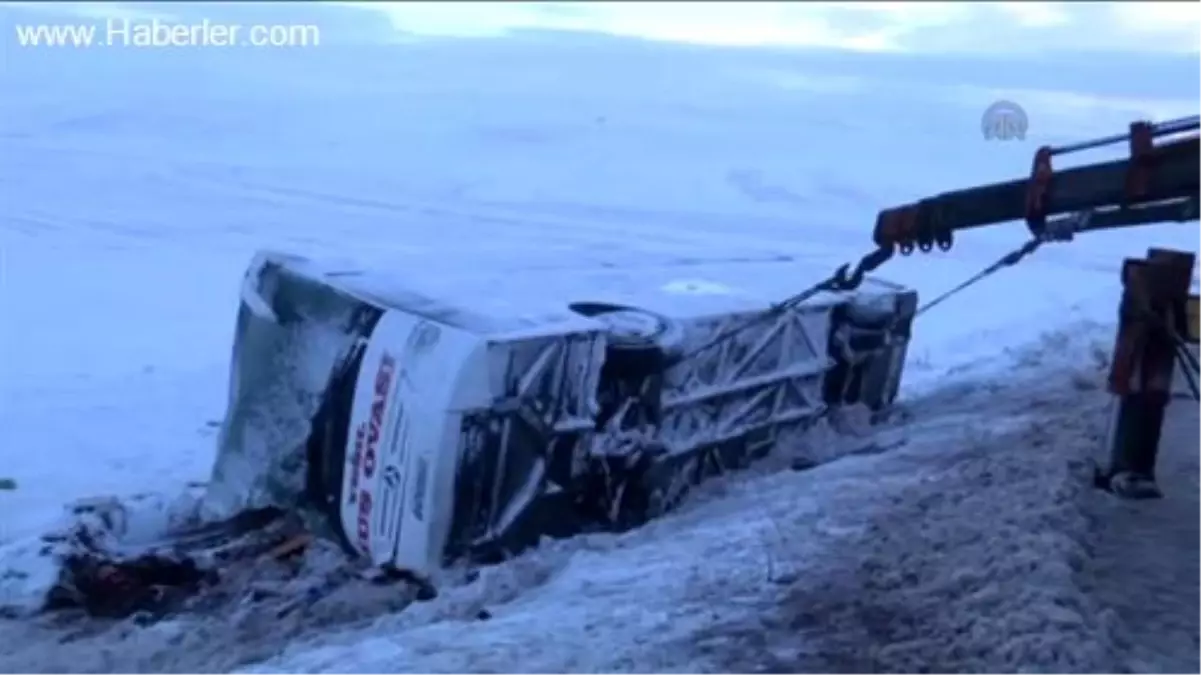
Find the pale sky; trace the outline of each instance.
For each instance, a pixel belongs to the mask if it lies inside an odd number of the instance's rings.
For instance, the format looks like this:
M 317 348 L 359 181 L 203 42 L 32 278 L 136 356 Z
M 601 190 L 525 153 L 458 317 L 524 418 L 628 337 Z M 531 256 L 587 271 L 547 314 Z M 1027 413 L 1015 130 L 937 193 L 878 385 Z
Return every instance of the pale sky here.
M 385 13 L 399 30 L 420 34 L 455 35 L 488 35 L 521 28 L 584 30 L 648 38 L 705 44 L 825 46 L 870 51 L 1039 51 L 1056 48 L 1186 53 L 1201 53 L 1201 2 L 1054 3 L 1044 2 L 949 3 L 937 2 L 617 2 L 461 2 L 387 2 L 383 3 L 353 3 Z
M 590 31 L 687 43 L 752 46 L 820 46 L 866 51 L 1021 53 L 1079 49 L 1128 52 L 1201 54 L 1201 2 L 851 2 L 351 2 L 330 4 L 353 5 L 376 12 L 399 31 L 415 35 L 464 36 L 498 35 L 514 29 L 552 29 Z M 119 15 L 169 18 L 173 4 L 67 3 L 2 3 L 93 17 Z M 291 8 L 308 3 L 270 3 L 283 18 Z M 212 14 L 220 14 L 220 4 L 212 4 Z

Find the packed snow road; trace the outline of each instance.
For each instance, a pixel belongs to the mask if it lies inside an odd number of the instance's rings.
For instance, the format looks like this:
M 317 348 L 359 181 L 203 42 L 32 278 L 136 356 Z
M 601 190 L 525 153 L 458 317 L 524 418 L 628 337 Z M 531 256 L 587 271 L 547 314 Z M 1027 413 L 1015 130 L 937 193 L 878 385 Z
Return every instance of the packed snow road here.
M 1170 445 L 1165 462 L 1169 499 L 1129 509 L 1092 491 L 1089 460 L 1098 456 L 1110 398 L 1103 390 L 1108 327 L 1085 323 L 1052 333 L 991 363 L 981 363 L 906 401 L 897 421 L 867 440 L 820 430 L 792 454 L 828 462 L 805 472 L 786 471 L 789 455 L 702 489 L 683 509 L 626 536 L 591 536 L 551 543 L 519 559 L 481 570 L 477 579 L 446 579 L 437 599 L 409 605 L 413 596 L 394 589 L 352 584 L 296 612 L 280 612 L 287 599 L 269 600 L 216 616 L 188 615 L 145 628 L 126 622 L 67 633 L 47 619 L 0 622 L 0 642 L 20 647 L 0 658 L 0 671 L 211 672 L 245 669 L 267 672 L 514 672 L 653 671 L 668 672 L 1167 671 L 1196 669 L 1196 583 L 1196 547 L 1162 535 L 1196 528 L 1196 445 Z M 1135 578 L 1159 591 L 1153 610 L 1120 591 Z M 1152 611 L 1162 638 L 1148 646 L 1139 611 Z M 1137 555 L 1122 546 L 1122 526 L 1142 532 Z

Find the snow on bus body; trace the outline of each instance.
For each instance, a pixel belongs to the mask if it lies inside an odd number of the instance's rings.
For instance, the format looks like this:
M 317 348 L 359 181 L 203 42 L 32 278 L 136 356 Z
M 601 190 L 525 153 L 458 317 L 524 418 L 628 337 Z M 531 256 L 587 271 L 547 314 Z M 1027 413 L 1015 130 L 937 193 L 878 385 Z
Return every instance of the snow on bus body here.
M 545 270 L 506 275 L 404 277 L 268 252 L 256 257 L 247 273 L 234 348 L 230 400 L 207 504 L 218 514 L 269 504 L 310 507 L 348 549 L 381 564 L 426 575 L 456 557 L 495 558 L 535 544 L 542 536 L 565 536 L 591 527 L 620 528 L 637 524 L 671 506 L 692 482 L 765 454 L 785 436 L 803 431 L 828 405 L 859 399 L 878 409 L 895 397 L 907 342 L 908 322 L 894 320 L 912 310 L 917 295 L 891 283 L 870 279 L 855 293 L 827 293 L 791 312 L 766 315 L 765 308 L 827 272 L 778 263 L 659 266 L 636 270 Z M 731 337 L 704 349 L 720 334 Z

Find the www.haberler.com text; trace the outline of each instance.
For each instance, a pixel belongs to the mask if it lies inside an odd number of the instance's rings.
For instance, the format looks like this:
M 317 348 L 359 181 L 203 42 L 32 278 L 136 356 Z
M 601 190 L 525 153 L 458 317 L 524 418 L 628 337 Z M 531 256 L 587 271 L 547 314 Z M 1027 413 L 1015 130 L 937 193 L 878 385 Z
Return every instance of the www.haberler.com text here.
M 316 47 L 321 45 L 321 32 L 318 26 L 307 24 L 233 24 L 204 20 L 196 22 L 173 22 L 156 19 L 138 20 L 123 18 L 113 18 L 102 22 L 86 23 L 69 23 L 19 24 L 15 26 L 16 42 L 19 47 L 68 48 L 212 48 L 235 47 L 270 48 Z

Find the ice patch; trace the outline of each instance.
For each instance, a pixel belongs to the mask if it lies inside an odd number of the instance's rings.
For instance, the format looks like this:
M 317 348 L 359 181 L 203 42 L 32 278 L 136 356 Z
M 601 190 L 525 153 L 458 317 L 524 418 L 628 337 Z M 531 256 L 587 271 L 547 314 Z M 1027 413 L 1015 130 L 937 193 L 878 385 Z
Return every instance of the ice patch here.
M 668 293 L 698 295 L 736 295 L 740 292 L 728 286 L 717 282 L 699 279 L 687 279 L 668 282 L 662 286 L 662 290 Z

